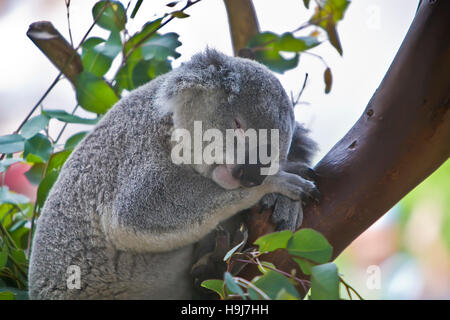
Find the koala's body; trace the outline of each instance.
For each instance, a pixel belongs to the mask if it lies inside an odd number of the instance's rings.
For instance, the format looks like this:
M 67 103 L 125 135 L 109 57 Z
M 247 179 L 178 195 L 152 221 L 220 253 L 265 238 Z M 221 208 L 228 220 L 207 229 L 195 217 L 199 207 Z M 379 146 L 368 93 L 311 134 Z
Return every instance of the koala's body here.
M 281 85 L 268 69 L 257 63 L 246 59 L 228 57 L 212 49 L 194 56 L 191 61 L 137 89 L 117 103 L 76 148 L 64 165 L 57 180 L 48 197 L 38 221 L 32 248 L 29 277 L 30 297 L 34 299 L 170 299 L 192 298 L 193 289 L 190 269 L 194 261 L 194 244 L 212 231 L 219 223 L 265 199 L 269 206 L 276 202 L 279 208 L 273 219 L 283 228 L 295 229 L 301 222 L 301 201 L 304 195 L 313 195 L 316 191 L 314 183 L 301 177 L 314 146 L 304 130 L 294 119 L 293 108 Z M 263 182 L 249 187 L 241 186 L 235 166 L 220 164 L 174 164 L 171 157 L 173 129 L 182 128 L 192 130 L 193 121 L 202 121 L 204 129 L 279 129 L 280 163 L 288 162 L 291 170 L 280 170 L 277 174 L 266 177 Z

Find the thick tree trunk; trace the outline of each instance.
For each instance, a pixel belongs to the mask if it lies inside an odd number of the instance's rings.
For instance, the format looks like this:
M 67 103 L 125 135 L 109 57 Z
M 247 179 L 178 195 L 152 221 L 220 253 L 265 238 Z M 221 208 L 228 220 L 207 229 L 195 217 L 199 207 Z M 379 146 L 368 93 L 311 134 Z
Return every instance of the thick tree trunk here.
M 224 0 L 227 12 L 234 53 L 235 57 L 239 55 L 239 50 L 246 46 L 251 37 L 259 33 L 259 26 L 255 11 L 251 0 Z
M 334 248 L 334 258 L 338 255 L 355 239 L 410 191 L 446 161 L 450 154 L 450 18 L 450 1 L 446 0 L 423 1 L 409 30 L 396 56 L 385 77 L 360 118 L 353 127 L 331 150 L 317 165 L 315 169 L 319 177 L 317 182 L 323 198 L 320 204 L 307 207 L 302 228 L 307 227 L 312 228 L 324 234 Z M 254 208 L 249 220 L 250 242 L 268 232 L 274 231 L 268 220 L 270 212 L 259 214 L 259 208 Z M 287 272 L 295 268 L 300 273 L 297 265 L 283 252 L 278 252 L 265 258 Z M 242 275 L 250 279 L 259 273 L 256 269 L 247 266 Z

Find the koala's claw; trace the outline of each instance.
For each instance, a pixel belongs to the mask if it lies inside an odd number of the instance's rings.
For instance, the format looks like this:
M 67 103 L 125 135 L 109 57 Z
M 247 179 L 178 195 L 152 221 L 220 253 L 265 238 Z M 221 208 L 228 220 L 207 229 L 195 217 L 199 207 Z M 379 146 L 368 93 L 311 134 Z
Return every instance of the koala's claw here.
M 315 171 L 311 168 L 308 168 L 308 166 L 302 173 L 301 175 L 306 179 L 307 179 L 311 181 L 316 181 L 317 179 L 317 175 Z
M 302 201 L 305 205 L 310 203 L 312 201 L 316 203 L 319 203 L 321 199 L 321 194 L 319 190 L 314 186 L 310 188 L 302 194 Z

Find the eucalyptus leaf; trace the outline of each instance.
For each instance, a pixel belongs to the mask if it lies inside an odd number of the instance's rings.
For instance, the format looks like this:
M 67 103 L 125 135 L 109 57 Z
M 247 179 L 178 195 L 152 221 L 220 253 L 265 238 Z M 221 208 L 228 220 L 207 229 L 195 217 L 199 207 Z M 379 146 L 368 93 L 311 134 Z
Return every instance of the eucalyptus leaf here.
M 48 163 L 46 174 L 47 175 L 51 173 L 54 170 L 58 172 L 60 171 L 65 162 L 71 154 L 72 150 L 68 149 L 70 150 L 65 150 L 52 154 L 52 155 Z
M 0 189 L 0 203 L 2 204 L 6 203 L 13 204 L 24 204 L 29 202 L 29 198 L 21 194 L 11 192 L 7 186 L 1 186 Z
M 328 263 L 326 264 L 318 265 L 311 268 L 311 300 L 337 300 L 340 298 L 339 293 L 339 283 L 340 283 L 336 265 L 333 263 Z
M 83 131 L 75 134 L 68 138 L 65 144 L 64 149 L 69 150 L 71 150 L 75 148 L 81 140 L 85 137 L 88 132 L 87 131 Z
M 45 162 L 49 159 L 53 149 L 52 145 L 49 139 L 45 135 L 41 134 L 35 134 L 31 139 L 26 140 L 25 145 L 23 157 L 29 162 L 38 163 Z
M 281 248 L 282 249 L 286 248 L 289 240 L 293 235 L 291 231 L 287 230 L 284 231 L 276 232 L 265 235 L 257 239 L 254 244 L 259 246 L 259 252 L 269 252 L 274 251 Z
M 201 286 L 208 289 L 213 291 L 217 293 L 221 299 L 224 299 L 225 294 L 224 291 L 224 280 L 212 279 L 210 280 L 206 280 L 201 283 Z
M 247 300 L 246 296 L 245 296 L 244 292 L 241 287 L 237 284 L 233 277 L 229 272 L 225 272 L 224 280 L 227 287 L 232 293 L 237 294 L 241 296 L 243 300 Z
M 7 159 L 0 160 L 0 173 L 6 171 L 8 167 L 15 163 L 21 162 L 24 160 L 21 158 L 5 158 Z
M 42 130 L 47 126 L 49 122 L 49 118 L 44 114 L 42 114 L 35 117 L 29 119 L 23 126 L 20 132 L 20 133 L 25 139 L 29 139 Z
M 298 299 L 299 295 L 295 287 L 288 278 L 281 274 L 275 271 L 270 270 L 252 283 L 260 289 L 264 292 L 272 299 L 276 299 L 281 290 L 283 290 L 287 293 Z
M 246 239 L 245 239 L 242 241 L 234 247 L 227 252 L 223 259 L 223 261 L 227 261 L 242 245 L 246 242 Z
M 94 112 L 98 114 L 103 114 L 116 103 L 119 99 L 113 90 L 104 80 L 93 74 L 85 71 L 83 71 L 77 76 L 76 83 L 76 94 L 77 100 L 81 107 L 88 111 Z
M 23 150 L 24 148 L 25 138 L 18 134 L 12 134 L 8 135 L 0 136 L 0 153 L 4 153 L 5 154 L 18 152 Z
M 166 60 L 170 56 L 177 58 L 181 55 L 174 50 L 182 44 L 178 40 L 179 35 L 175 33 L 168 33 L 163 35 L 156 34 L 142 44 L 142 55 L 145 60 L 155 59 L 160 60 Z
M 98 17 L 97 23 L 99 26 L 108 30 L 114 30 L 118 31 L 123 30 L 127 20 L 125 9 L 122 3 L 118 1 L 114 1 L 100 1 L 95 4 L 92 10 L 92 13 L 94 20 Z
M 289 254 L 296 256 L 305 258 L 313 261 L 319 263 L 323 263 L 327 262 L 331 259 L 332 253 L 332 247 L 323 235 L 316 231 L 312 229 L 304 228 L 294 233 L 293 237 L 289 241 L 287 247 Z
M 25 172 L 25 175 L 29 182 L 34 185 L 38 186 L 41 181 L 42 181 L 45 168 L 46 165 L 43 163 L 35 163 L 29 170 Z
M 69 113 L 63 110 L 44 110 L 43 113 L 49 117 L 56 119 L 60 121 L 68 123 L 85 124 L 92 125 L 96 124 L 99 120 L 99 118 L 95 118 L 91 119 L 83 118 Z
M 0 244 L 0 270 L 4 268 L 7 262 L 8 258 L 8 247 L 6 243 L 3 243 L 3 245 Z
M 109 39 L 105 42 L 104 40 L 97 38 L 89 39 L 89 43 L 83 47 L 82 57 L 83 69 L 86 71 L 101 77 L 108 71 L 115 57 L 120 53 L 122 49 L 122 45 L 119 32 L 115 31 L 111 31 Z

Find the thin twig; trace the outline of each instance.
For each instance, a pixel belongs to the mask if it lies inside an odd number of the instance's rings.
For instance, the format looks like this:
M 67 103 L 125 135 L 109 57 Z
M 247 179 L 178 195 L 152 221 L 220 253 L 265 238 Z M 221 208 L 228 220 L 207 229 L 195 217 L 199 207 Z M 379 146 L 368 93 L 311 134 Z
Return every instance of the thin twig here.
M 298 104 L 301 97 L 306 86 L 307 81 L 308 77 L 308 73 L 305 73 L 305 78 L 301 89 L 298 95 L 296 100 L 293 100 L 292 97 L 293 99 L 292 95 L 291 95 L 292 103 L 293 107 L 294 107 Z
M 70 1 L 72 0 L 65 0 L 67 15 L 68 29 L 70 41 L 71 46 L 73 47 L 73 41 L 71 29 L 70 20 Z
M 344 281 L 342 277 L 339 277 L 339 279 L 344 285 L 344 286 L 352 291 L 357 295 L 360 300 L 364 300 L 364 299 L 354 288 Z

